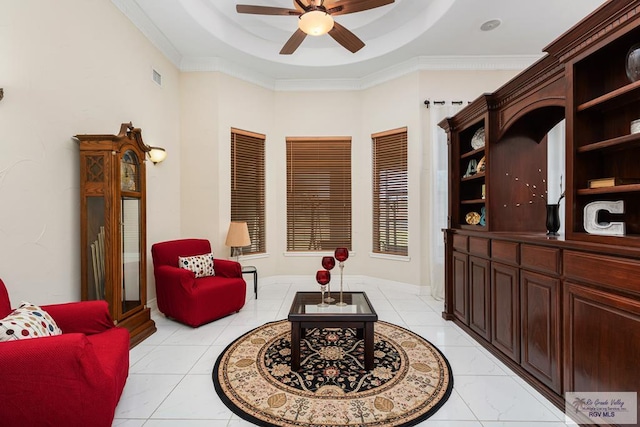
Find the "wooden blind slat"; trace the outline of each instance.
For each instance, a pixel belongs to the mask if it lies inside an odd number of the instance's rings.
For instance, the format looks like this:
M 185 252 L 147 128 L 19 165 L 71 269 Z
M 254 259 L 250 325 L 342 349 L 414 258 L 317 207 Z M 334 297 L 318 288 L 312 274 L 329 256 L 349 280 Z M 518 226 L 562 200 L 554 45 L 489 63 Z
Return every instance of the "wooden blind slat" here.
M 383 132 L 372 135 L 373 179 L 373 252 L 386 254 L 407 256 L 409 232 L 408 225 L 408 156 L 407 127 Z
M 296 138 L 287 138 L 287 251 L 304 251 L 333 250 L 338 247 L 346 247 L 351 250 L 351 142 L 349 138 L 341 137 L 334 138 L 320 137 Z
M 251 241 L 251 245 L 243 250 L 243 254 L 262 253 L 266 252 L 265 208 L 265 135 L 231 128 L 231 221 L 247 221 Z

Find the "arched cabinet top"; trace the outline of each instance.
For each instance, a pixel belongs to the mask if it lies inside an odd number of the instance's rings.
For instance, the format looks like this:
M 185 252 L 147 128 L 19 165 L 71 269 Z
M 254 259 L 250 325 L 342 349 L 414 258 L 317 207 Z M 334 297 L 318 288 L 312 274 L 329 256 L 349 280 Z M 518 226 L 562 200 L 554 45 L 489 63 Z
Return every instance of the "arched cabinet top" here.
M 150 151 L 151 147 L 145 144 L 142 138 L 142 132 L 140 128 L 135 128 L 130 121 L 129 123 L 122 123 L 118 134 L 83 134 L 75 135 L 76 139 L 83 143 L 80 147 L 81 150 L 102 150 L 110 148 L 115 151 L 121 151 L 125 145 L 133 146 L 138 152 L 142 160 L 144 160 L 144 154 Z

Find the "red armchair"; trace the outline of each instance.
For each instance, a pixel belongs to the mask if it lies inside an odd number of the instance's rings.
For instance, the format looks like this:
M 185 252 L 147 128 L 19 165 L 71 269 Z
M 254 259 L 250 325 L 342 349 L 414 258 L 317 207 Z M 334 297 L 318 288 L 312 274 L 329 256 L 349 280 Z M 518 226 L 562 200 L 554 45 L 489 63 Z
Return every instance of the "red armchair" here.
M 239 263 L 230 260 L 214 259 L 215 276 L 211 276 L 196 278 L 194 272 L 178 267 L 178 257 L 187 257 L 211 253 L 210 241 L 203 239 L 182 239 L 153 244 L 151 249 L 153 260 L 158 309 L 167 316 L 191 326 L 196 327 L 238 311 L 244 306 L 246 295 L 246 283 L 242 277 L 241 267 Z
M 129 363 L 129 334 L 126 329 L 114 326 L 105 301 L 87 301 L 62 304 L 41 306 L 55 321 L 62 331 L 62 335 L 10 341 L 0 343 L 0 425 L 5 426 L 111 426 L 117 404 L 120 398 L 128 375 Z M 0 320 L 12 312 L 8 294 L 4 284 L 0 279 Z

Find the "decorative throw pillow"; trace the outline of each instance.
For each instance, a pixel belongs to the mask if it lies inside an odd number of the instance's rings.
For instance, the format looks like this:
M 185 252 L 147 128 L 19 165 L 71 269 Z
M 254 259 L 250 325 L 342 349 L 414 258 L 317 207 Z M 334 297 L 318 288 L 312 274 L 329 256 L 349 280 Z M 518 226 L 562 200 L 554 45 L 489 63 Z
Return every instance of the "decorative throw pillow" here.
M 57 325 L 53 318 L 44 310 L 37 306 L 28 302 L 23 301 L 20 306 L 6 317 L 0 320 L 0 341 L 8 341 L 35 338 L 48 336 L 61 335 L 62 331 Z
M 213 253 L 209 253 L 207 254 L 199 255 L 187 257 L 179 257 L 179 267 L 189 270 L 195 273 L 195 277 L 198 278 L 210 276 L 215 276 L 214 266 L 214 262 Z

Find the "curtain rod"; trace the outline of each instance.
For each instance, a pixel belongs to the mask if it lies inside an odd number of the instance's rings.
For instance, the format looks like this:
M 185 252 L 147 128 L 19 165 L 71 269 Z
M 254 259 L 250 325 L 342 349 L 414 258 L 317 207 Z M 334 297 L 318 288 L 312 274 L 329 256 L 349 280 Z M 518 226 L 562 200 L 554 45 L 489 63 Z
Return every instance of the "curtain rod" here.
M 437 101 L 431 101 L 427 99 L 427 100 L 424 101 L 425 107 L 429 108 L 431 104 L 438 105 L 445 105 L 446 101 L 445 100 Z M 463 105 L 464 101 L 458 100 L 460 101 L 450 101 L 452 105 Z M 471 104 L 471 101 L 468 101 L 467 104 Z

